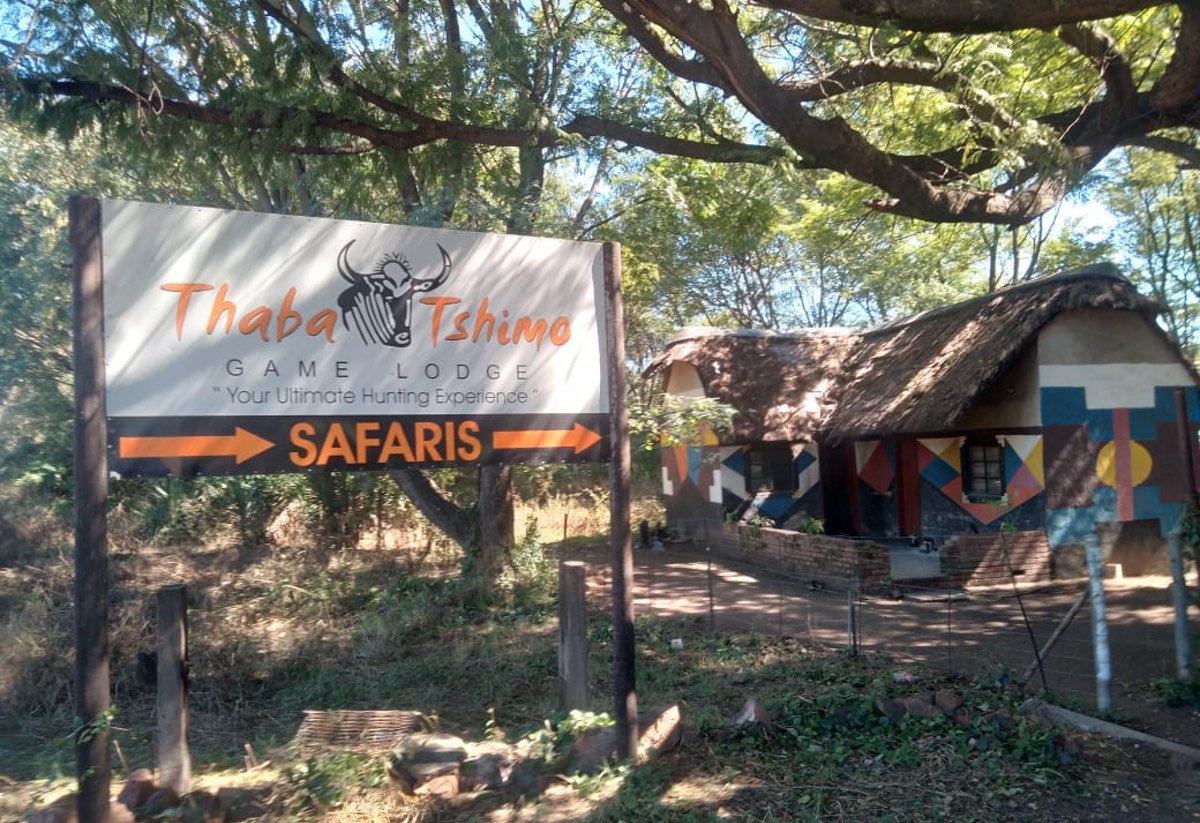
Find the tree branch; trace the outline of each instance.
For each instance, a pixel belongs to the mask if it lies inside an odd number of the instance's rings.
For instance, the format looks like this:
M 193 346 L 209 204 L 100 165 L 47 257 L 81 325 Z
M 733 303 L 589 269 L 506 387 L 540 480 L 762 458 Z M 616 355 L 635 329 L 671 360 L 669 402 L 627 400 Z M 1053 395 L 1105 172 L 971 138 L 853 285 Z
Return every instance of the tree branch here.
M 1163 74 L 1155 83 L 1151 91 L 1151 102 L 1156 109 L 1164 111 L 1174 111 L 1196 106 L 1200 95 L 1200 6 L 1194 3 L 1180 3 L 1181 16 L 1179 32 L 1175 41 L 1175 50 Z
M 704 142 L 661 135 L 611 120 L 589 115 L 577 114 L 573 119 L 561 127 L 562 131 L 588 137 L 598 137 L 621 142 L 658 153 L 713 162 L 736 163 L 770 164 L 787 157 L 787 152 L 779 147 L 722 140 L 715 142 Z
M 910 31 L 966 34 L 985 32 L 1007 32 L 1030 29 L 1049 28 L 1134 13 L 1167 4 L 1161 0 L 1073 0 L 1069 2 L 1054 2 L 1050 0 L 957 0 L 953 2 L 938 2 L 934 0 L 755 0 L 755 5 L 830 22 L 872 27 L 887 25 Z
M 425 473 L 415 468 L 402 468 L 389 471 L 389 476 L 431 523 L 442 531 L 464 549 L 471 545 L 475 536 L 474 522 L 470 512 L 452 502 Z
M 1096 26 L 1081 23 L 1060 27 L 1058 34 L 1060 39 L 1080 52 L 1096 67 L 1105 83 L 1107 91 L 1102 118 L 1114 128 L 1122 122 L 1127 120 L 1136 112 L 1137 92 L 1130 65 L 1113 38 Z
M 1183 162 L 1182 168 L 1193 170 L 1200 170 L 1200 147 L 1192 144 L 1162 136 L 1147 136 L 1128 141 L 1128 145 L 1135 146 L 1169 154 L 1179 157 Z

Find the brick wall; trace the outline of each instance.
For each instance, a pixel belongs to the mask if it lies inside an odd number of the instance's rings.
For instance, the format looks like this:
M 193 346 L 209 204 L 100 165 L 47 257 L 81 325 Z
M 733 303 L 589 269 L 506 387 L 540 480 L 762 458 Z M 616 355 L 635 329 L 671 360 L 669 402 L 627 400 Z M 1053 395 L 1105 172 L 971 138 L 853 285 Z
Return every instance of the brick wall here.
M 1010 585 L 1014 577 L 1017 583 L 1043 582 L 1052 579 L 1051 552 L 1046 533 L 1040 529 L 1027 531 L 961 535 L 949 540 L 942 548 L 942 568 L 945 575 L 963 587 Z
M 729 558 L 836 589 L 853 589 L 866 592 L 878 592 L 887 590 L 890 580 L 890 557 L 887 547 L 865 541 L 801 533 L 785 530 L 726 523 L 723 527 L 723 538 L 717 546 L 717 553 Z

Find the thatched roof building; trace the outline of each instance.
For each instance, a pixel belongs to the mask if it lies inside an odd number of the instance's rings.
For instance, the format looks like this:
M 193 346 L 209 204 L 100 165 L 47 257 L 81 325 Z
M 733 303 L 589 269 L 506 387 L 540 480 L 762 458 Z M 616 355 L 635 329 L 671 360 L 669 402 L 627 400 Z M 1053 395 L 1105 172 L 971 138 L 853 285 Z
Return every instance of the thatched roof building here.
M 1109 263 L 1024 283 L 860 332 L 834 329 L 814 329 L 786 334 L 708 329 L 683 331 L 648 367 L 646 374 L 665 373 L 674 362 L 688 363 L 697 370 L 706 395 L 734 406 L 739 411 L 732 431 L 722 434 L 722 442 L 822 440 L 829 443 L 889 435 L 916 435 L 947 430 L 1032 346 L 1042 328 L 1061 313 L 1082 309 L 1112 309 L 1140 312 L 1152 321 L 1165 307 L 1143 295 Z
M 675 362 L 685 362 L 697 370 L 706 395 L 738 409 L 732 429 L 721 434 L 722 443 L 757 441 L 811 442 L 833 408 L 834 394 L 842 379 L 843 366 L 862 337 L 853 331 L 837 329 L 815 329 L 793 332 L 734 331 L 699 327 L 682 331 L 646 370 L 647 377 L 667 370 Z

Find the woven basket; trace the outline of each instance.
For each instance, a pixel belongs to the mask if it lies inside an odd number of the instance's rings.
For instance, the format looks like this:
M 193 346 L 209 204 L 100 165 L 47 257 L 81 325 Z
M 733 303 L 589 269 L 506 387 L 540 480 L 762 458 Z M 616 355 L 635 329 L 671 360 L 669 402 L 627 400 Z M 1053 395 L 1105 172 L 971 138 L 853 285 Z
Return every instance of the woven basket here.
M 370 753 L 384 752 L 395 748 L 404 737 L 423 730 L 423 715 L 417 711 L 393 710 L 306 710 L 301 724 L 292 743 L 302 751 L 321 749 L 345 749 Z

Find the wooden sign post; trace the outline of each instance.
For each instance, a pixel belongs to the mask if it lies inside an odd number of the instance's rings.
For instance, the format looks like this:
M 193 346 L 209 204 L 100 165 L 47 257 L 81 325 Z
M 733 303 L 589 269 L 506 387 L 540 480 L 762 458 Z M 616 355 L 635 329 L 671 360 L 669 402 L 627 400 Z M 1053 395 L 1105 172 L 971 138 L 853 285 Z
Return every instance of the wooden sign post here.
M 380 470 L 400 467 L 610 461 L 614 645 L 614 697 L 620 757 L 637 754 L 630 508 L 630 472 L 619 244 L 591 243 L 77 197 L 70 203 L 70 240 L 74 259 L 76 679 L 81 730 L 76 740 L 80 823 L 106 820 L 111 769 L 108 761 L 109 673 L 106 501 L 108 476 L 138 477 Z M 160 764 L 172 783 L 187 786 L 185 679 L 175 670 L 181 637 L 172 636 L 158 659 L 178 693 L 160 700 Z
M 69 237 L 72 254 L 74 310 L 73 332 L 75 416 L 74 429 L 75 552 L 74 561 L 76 714 L 80 723 L 75 740 L 77 773 L 79 777 L 78 815 L 81 823 L 108 820 L 111 771 L 108 753 L 108 717 L 110 706 L 110 689 L 108 621 L 107 474 L 100 203 L 93 198 L 76 196 L 69 203 Z
M 610 533 L 612 560 L 612 609 L 614 654 L 613 669 L 614 720 L 617 732 L 617 755 L 622 761 L 636 757 L 639 734 L 637 723 L 638 712 L 635 688 L 635 637 L 633 603 L 633 571 L 631 511 L 631 466 L 626 398 L 625 357 L 619 245 L 607 242 L 604 247 L 608 358 L 611 454 L 610 471 Z

